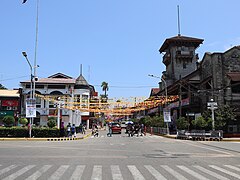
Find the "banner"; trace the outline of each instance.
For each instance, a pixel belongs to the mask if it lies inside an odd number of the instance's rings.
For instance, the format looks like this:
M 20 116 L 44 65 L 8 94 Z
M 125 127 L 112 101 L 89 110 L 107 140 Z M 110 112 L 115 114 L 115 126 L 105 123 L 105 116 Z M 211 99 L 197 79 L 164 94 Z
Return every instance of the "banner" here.
M 164 122 L 171 122 L 171 115 L 170 111 L 163 111 L 164 118 Z
M 36 117 L 36 99 L 35 99 L 30 98 L 26 99 L 26 116 L 27 118 Z

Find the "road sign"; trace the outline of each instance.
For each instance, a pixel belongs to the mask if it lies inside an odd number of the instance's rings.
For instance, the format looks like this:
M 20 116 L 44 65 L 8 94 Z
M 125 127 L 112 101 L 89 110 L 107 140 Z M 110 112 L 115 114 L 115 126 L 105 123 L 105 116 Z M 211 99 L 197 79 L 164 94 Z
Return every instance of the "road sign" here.
M 36 117 L 36 99 L 34 98 L 29 98 L 27 99 L 26 100 L 26 116 L 27 118 Z
M 217 102 L 209 102 L 208 101 L 207 106 L 217 106 Z

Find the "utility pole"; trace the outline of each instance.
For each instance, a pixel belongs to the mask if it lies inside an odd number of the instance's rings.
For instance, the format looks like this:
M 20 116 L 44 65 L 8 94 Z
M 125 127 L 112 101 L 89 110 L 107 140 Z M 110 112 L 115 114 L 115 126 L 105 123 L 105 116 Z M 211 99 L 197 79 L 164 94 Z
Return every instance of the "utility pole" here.
M 207 103 L 208 107 L 208 109 L 210 109 L 212 113 L 212 128 L 213 132 L 215 129 L 215 123 L 214 114 L 214 110 L 218 108 L 217 106 L 217 102 L 214 102 L 213 98 L 212 100 L 211 98 L 210 102 Z

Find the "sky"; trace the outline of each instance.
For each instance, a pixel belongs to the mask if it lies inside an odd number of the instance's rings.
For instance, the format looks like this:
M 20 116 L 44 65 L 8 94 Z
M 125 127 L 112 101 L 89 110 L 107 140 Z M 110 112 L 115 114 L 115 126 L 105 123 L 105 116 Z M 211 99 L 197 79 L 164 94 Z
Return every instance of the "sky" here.
M 239 21 L 240 13 L 239 9 L 240 5 L 240 0 L 134 0 L 39 0 L 38 29 L 37 37 L 38 39 L 36 55 L 37 73 L 38 78 L 45 78 L 59 72 L 75 78 L 80 75 L 80 65 L 83 65 L 83 75 L 89 84 L 93 85 L 99 94 L 103 94 L 101 84 L 104 80 L 109 86 L 108 97 L 149 97 L 151 89 L 157 87 L 160 79 L 149 77 L 148 73 L 159 77 L 165 69 L 159 50 L 165 39 L 178 35 L 177 18 L 177 5 L 180 5 L 180 23 L 181 35 L 204 39 L 203 43 L 197 50 L 201 60 L 205 52 L 223 52 L 232 47 L 240 44 L 240 25 Z M 34 61 L 36 34 L 36 28 L 37 0 L 28 0 L 24 5 L 21 0 L 1 0 L 0 9 L 0 20 L 1 24 L 0 33 L 0 83 L 9 89 L 20 88 L 20 82 L 30 79 L 30 69 L 26 60 L 22 55 L 22 51 L 26 51 L 30 62 L 34 66 Z

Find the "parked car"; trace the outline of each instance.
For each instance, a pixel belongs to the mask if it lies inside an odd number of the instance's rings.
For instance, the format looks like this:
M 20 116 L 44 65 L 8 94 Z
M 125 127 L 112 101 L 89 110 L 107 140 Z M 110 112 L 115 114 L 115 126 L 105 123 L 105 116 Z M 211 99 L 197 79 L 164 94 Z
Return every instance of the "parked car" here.
M 111 123 L 112 127 L 112 133 L 117 133 L 121 134 L 121 125 L 118 123 Z
M 126 128 L 126 123 L 127 122 L 123 121 L 121 123 L 121 128 Z

